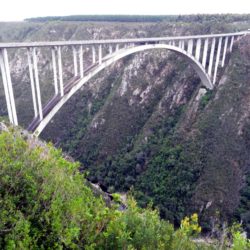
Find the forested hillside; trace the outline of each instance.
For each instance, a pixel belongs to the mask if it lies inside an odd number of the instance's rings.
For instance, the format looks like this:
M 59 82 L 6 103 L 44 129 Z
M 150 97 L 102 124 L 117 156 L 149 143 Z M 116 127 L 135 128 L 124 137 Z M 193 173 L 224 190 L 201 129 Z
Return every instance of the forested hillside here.
M 202 86 L 199 78 L 184 59 L 169 51 L 161 50 L 140 53 L 121 60 L 102 72 L 82 88 L 59 112 L 41 135 L 44 140 L 51 141 L 81 163 L 80 171 L 87 171 L 89 180 L 100 185 L 108 192 L 131 192 L 140 206 L 144 207 L 152 203 L 154 208 L 158 208 L 161 217 L 179 225 L 184 216 L 198 212 L 203 230 L 217 235 L 223 225 L 241 219 L 246 229 L 250 230 L 250 195 L 249 167 L 250 123 L 250 37 L 244 37 L 234 45 L 233 52 L 226 62 L 226 70 L 219 69 L 219 77 L 216 88 L 212 91 L 205 90 Z M 247 30 L 250 26 L 250 22 L 247 16 L 229 16 L 225 18 L 213 16 L 202 17 L 201 21 L 188 19 L 164 20 L 157 22 L 117 22 L 65 21 L 61 20 L 40 22 L 0 23 L 0 42 L 23 41 L 99 39 L 206 34 Z M 22 51 L 17 53 L 11 63 L 15 95 L 21 124 L 25 127 L 32 118 L 30 87 L 26 62 L 20 57 Z M 39 60 L 40 79 L 44 104 L 53 90 L 52 75 L 47 73 L 50 67 L 49 63 L 41 54 Z M 64 58 L 65 78 L 72 76 L 73 69 L 71 57 Z M 6 116 L 5 101 L 3 97 L 2 85 L 0 85 L 0 115 Z M 89 64 L 85 60 L 84 67 Z
M 198 249 L 215 249 L 219 246 L 223 247 L 229 244 L 235 250 L 248 249 L 250 242 L 242 237 L 239 225 L 233 226 L 222 243 L 216 239 L 210 244 L 195 240 L 201 231 L 197 214 L 184 218 L 179 229 L 174 230 L 173 224 L 159 218 L 159 213 L 150 206 L 144 210 L 138 207 L 135 200 L 131 197 L 127 200 L 125 209 L 119 211 L 120 201 L 118 194 L 113 194 L 114 201 L 108 205 L 104 203 L 103 197 L 95 194 L 86 180 L 83 174 L 79 172 L 79 164 L 65 160 L 61 152 L 51 145 L 47 145 L 28 134 L 19 130 L 11 128 L 0 122 L 0 215 L 0 249 L 109 249 L 128 249 L 164 249 L 168 250 L 185 249 L 193 250 Z

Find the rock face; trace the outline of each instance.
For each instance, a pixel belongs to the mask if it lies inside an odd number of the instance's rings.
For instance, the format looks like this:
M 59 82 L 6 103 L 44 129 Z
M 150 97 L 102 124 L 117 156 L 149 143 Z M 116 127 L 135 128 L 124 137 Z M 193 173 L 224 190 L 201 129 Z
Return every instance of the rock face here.
M 151 201 L 158 206 L 163 217 L 178 222 L 183 215 L 193 211 L 199 211 L 201 215 L 209 219 L 207 225 L 217 220 L 229 218 L 242 206 L 240 192 L 244 189 L 246 174 L 249 170 L 250 120 L 250 71 L 250 39 L 246 37 L 236 44 L 225 72 L 220 69 L 220 79 L 214 91 L 207 91 L 201 87 L 200 80 L 191 67 L 180 57 L 170 52 L 163 50 L 139 53 L 118 62 L 102 72 L 82 88 L 59 112 L 41 135 L 45 140 L 51 140 L 82 163 L 84 169 L 88 169 L 90 179 L 103 185 L 110 191 L 126 191 L 133 187 L 132 191 L 142 206 Z M 149 36 L 158 36 L 206 33 L 209 27 L 210 32 L 230 31 L 240 27 L 240 23 L 214 25 L 213 23 L 197 24 L 169 23 L 149 24 L 92 23 L 52 22 L 42 24 L 24 23 L 13 26 L 5 24 L 0 25 L 2 41 L 19 40 L 33 41 L 44 40 L 61 40 L 98 39 Z M 27 67 L 21 56 L 24 51 L 18 51 L 12 64 L 15 95 L 21 124 L 25 126 L 32 117 L 31 98 Z M 39 58 L 39 69 L 41 73 L 41 82 L 44 104 L 53 90 L 51 73 L 47 73 L 50 65 L 42 55 L 49 52 L 43 51 Z M 68 54 L 64 57 L 65 78 L 72 76 L 73 68 Z M 0 84 L 0 115 L 7 115 L 1 86 Z M 85 61 L 85 66 L 90 62 Z

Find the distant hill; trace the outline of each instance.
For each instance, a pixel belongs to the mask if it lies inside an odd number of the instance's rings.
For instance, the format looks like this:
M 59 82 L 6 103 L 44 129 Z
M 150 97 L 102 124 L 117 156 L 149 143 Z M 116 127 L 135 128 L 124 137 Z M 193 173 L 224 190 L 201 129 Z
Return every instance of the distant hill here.
M 40 17 L 28 18 L 24 21 L 33 22 L 37 22 L 60 21 L 66 21 L 97 22 L 161 22 L 165 21 L 172 22 L 202 22 L 214 20 L 221 21 L 246 21 L 250 19 L 250 14 L 241 15 L 237 14 L 233 14 L 211 15 L 202 15 L 196 14 L 198 15 L 81 15 L 59 16 L 54 16 Z

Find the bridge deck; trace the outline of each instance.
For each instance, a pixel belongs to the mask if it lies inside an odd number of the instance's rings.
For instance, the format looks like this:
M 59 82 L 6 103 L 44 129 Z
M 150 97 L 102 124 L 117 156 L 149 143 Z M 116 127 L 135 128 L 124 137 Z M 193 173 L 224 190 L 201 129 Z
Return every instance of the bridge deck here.
M 208 38 L 223 37 L 234 36 L 238 36 L 245 35 L 250 33 L 250 31 L 241 31 L 243 32 L 227 33 L 220 34 L 202 35 L 183 36 L 171 37 L 159 37 L 143 38 L 121 39 L 117 39 L 97 40 L 93 40 L 71 41 L 62 41 L 40 42 L 30 42 L 8 43 L 0 43 L 0 48 L 16 48 L 37 47 L 48 47 L 53 46 L 86 45 L 90 45 L 111 44 L 116 44 L 133 43 L 137 43 L 144 42 L 142 43 L 153 42 L 168 41 L 177 40 L 202 39 Z

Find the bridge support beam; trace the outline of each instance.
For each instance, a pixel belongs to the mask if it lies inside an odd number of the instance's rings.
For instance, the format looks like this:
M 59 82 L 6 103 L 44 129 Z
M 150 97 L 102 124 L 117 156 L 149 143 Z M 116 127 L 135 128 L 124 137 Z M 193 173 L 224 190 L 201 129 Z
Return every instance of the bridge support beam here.
M 94 46 L 92 46 L 92 63 L 95 64 L 96 62 L 96 51 Z
M 40 86 L 39 81 L 38 70 L 37 63 L 37 59 L 36 48 L 33 48 L 32 51 L 33 60 L 34 74 L 35 83 L 36 91 L 37 100 L 38 104 L 38 107 L 39 117 L 41 121 L 43 118 L 42 106 L 41 99 Z
M 208 46 L 208 39 L 205 39 L 203 51 L 203 52 L 202 64 L 205 70 L 206 67 L 207 58 Z
M 98 54 L 99 60 L 99 66 L 102 62 L 102 45 L 99 45 L 99 56 Z
M 112 49 L 113 51 L 111 43 L 109 46 L 109 54 L 112 54 Z
M 78 75 L 78 71 L 77 56 L 77 51 L 75 47 L 75 46 L 72 47 L 73 53 L 73 58 L 74 72 L 74 76 L 77 76 Z
M 179 48 L 183 49 L 184 51 L 185 47 L 184 40 L 179 40 Z
M 61 50 L 61 48 L 59 45 L 57 48 L 58 64 L 58 68 L 59 80 L 60 94 L 62 98 L 64 95 L 63 79 L 62 66 Z
M 35 84 L 34 80 L 33 65 L 31 57 L 32 57 L 32 50 L 30 49 L 29 48 L 27 54 L 28 58 L 28 62 L 30 78 L 31 85 L 32 97 L 34 112 L 34 117 L 37 117 L 38 115 L 37 101 L 36 94 Z
M 57 73 L 56 58 L 56 49 L 57 48 L 53 47 L 51 53 L 52 51 L 52 63 L 53 71 L 54 81 L 55 95 L 57 95 L 59 91 L 58 90 L 58 82 Z
M 220 37 L 219 40 L 217 49 L 217 53 L 216 57 L 215 66 L 213 80 L 213 84 L 215 84 L 216 80 L 217 71 L 219 63 L 219 62 L 221 51 L 222 37 Z
M 184 51 L 185 49 L 185 42 L 186 41 L 182 40 L 181 47 Z
M 216 38 L 213 38 L 212 41 L 211 49 L 210 54 L 209 65 L 208 70 L 208 74 L 211 78 L 213 64 L 214 52 L 215 48 Z
M 8 113 L 9 119 L 11 124 L 18 125 L 15 102 L 14 97 L 13 91 L 11 78 L 10 73 L 8 57 L 7 51 L 5 48 L 0 50 L 0 65 L 3 82 L 5 95 Z
M 228 37 L 226 37 L 224 41 L 224 45 L 223 54 L 221 66 L 224 67 L 224 65 L 226 56 L 228 41 Z
M 200 55 L 201 43 L 201 39 L 197 39 L 196 43 L 195 56 L 196 60 L 199 61 L 200 59 Z
M 81 44 L 79 51 L 79 55 L 80 69 L 80 76 L 82 79 L 84 75 L 83 64 L 83 48 Z
M 190 39 L 188 42 L 188 53 L 192 55 L 193 47 L 193 39 Z
M 231 39 L 230 48 L 230 52 L 232 52 L 233 45 L 234 41 L 234 36 L 232 36 Z

